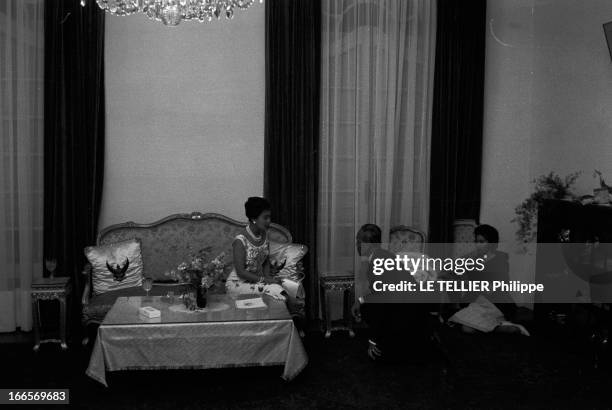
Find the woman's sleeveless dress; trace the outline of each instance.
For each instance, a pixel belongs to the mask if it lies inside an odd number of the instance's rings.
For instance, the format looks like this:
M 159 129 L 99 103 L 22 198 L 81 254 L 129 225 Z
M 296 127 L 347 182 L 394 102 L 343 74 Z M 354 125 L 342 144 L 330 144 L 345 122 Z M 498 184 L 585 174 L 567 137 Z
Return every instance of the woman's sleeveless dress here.
M 261 276 L 262 274 L 262 266 L 269 254 L 269 242 L 267 236 L 262 244 L 257 246 L 251 243 L 242 233 L 235 237 L 235 240 L 239 240 L 243 245 L 245 249 L 245 271 Z M 260 293 L 260 285 L 242 280 L 238 275 L 234 267 L 226 280 L 226 293 L 236 295 L 245 294 L 253 294 Z M 262 293 L 265 293 L 277 299 L 286 300 L 284 289 L 281 285 L 275 284 L 267 284 L 263 286 Z

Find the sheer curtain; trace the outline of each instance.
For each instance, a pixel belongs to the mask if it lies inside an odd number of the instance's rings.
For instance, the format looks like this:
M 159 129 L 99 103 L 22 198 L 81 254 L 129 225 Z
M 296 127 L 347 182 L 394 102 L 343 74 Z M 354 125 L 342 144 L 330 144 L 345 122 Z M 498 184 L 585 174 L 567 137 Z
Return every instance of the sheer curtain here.
M 429 162 L 436 23 L 436 2 L 429 0 L 322 0 L 322 74 L 319 209 L 318 227 L 319 243 L 319 271 L 357 271 L 358 258 L 355 249 L 355 234 L 363 223 L 377 223 L 382 229 L 384 242 L 392 226 L 404 224 L 426 231 L 428 226 Z M 357 281 L 357 291 L 364 284 Z
M 44 0 L 1 0 L 0 5 L 0 162 L 0 279 L 0 331 L 14 331 L 18 326 L 23 330 L 31 330 L 31 312 L 29 291 L 33 275 L 42 273 L 43 165 L 43 119 L 44 39 L 43 34 Z

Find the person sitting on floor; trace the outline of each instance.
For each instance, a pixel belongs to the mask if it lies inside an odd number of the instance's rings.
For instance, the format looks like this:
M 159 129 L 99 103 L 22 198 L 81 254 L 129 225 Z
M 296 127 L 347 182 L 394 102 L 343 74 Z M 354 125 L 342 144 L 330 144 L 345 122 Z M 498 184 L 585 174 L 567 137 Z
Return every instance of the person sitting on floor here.
M 477 331 L 488 332 L 492 331 L 508 333 L 528 333 L 522 326 L 512 323 L 517 307 L 509 292 L 496 291 L 494 292 L 468 292 L 461 298 L 461 302 L 467 306 L 455 313 L 448 321 L 461 324 L 463 332 L 470 333 Z M 484 269 L 480 271 L 476 270 L 468 272 L 461 276 L 461 280 L 472 281 L 503 281 L 507 283 L 509 279 L 509 262 L 508 254 L 498 250 L 499 236 L 497 229 L 489 225 L 484 224 L 476 227 L 474 233 L 476 250 L 467 256 L 474 259 L 479 258 L 484 258 Z
M 359 296 L 352 309 L 353 316 L 358 320 L 363 319 L 369 327 L 370 335 L 368 342 L 368 356 L 374 360 L 381 358 L 406 358 L 415 354 L 422 356 L 423 348 L 430 348 L 431 341 L 429 305 L 425 303 L 418 303 L 410 298 L 409 292 L 400 292 L 395 295 L 387 295 L 379 293 L 373 291 L 373 282 L 381 278 L 388 283 L 397 282 L 401 280 L 416 281 L 408 272 L 386 269 L 382 275 L 374 275 L 374 260 L 379 259 L 395 259 L 396 255 L 386 250 L 381 248 L 381 229 L 375 224 L 366 224 L 361 227 L 356 236 L 356 245 L 358 254 L 368 260 L 362 266 L 362 274 L 366 274 L 369 285 L 368 292 Z

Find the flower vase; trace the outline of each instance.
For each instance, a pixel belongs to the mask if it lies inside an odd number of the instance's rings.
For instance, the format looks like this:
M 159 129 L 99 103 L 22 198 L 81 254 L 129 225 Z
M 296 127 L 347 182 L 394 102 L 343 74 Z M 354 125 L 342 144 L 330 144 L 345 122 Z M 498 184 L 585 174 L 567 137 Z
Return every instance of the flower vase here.
M 199 285 L 197 289 L 196 303 L 198 308 L 205 308 L 207 304 L 207 288 L 204 286 Z

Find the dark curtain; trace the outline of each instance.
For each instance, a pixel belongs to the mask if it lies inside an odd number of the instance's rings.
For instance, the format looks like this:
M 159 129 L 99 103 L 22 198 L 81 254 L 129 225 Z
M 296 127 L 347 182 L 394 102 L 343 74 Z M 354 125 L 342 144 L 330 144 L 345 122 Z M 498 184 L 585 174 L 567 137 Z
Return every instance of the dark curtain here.
M 307 314 L 313 318 L 318 317 L 318 275 L 316 271 L 316 226 L 317 210 L 319 125 L 321 14 L 321 0 L 270 0 L 265 2 L 266 12 L 266 64 L 264 193 L 272 204 L 274 220 L 291 230 L 295 242 L 306 244 L 310 250 L 304 261 L 306 276 L 303 283 L 307 293 Z
M 104 163 L 104 136 L 105 132 L 104 87 L 104 14 L 94 1 L 88 1 L 86 7 L 81 7 L 79 0 L 45 0 L 45 53 L 44 154 L 44 257 L 58 259 L 57 276 L 71 276 L 73 285 L 73 319 L 77 319 L 80 306 L 80 293 L 85 283 L 80 273 L 85 262 L 83 248 L 95 242 L 101 200 Z
M 431 168 L 429 241 L 451 243 L 453 239 L 452 226 L 454 220 L 461 218 L 478 220 L 480 209 L 484 83 L 486 16 L 486 0 L 457 1 L 453 0 L 438 0 L 433 112 L 431 151 Z

